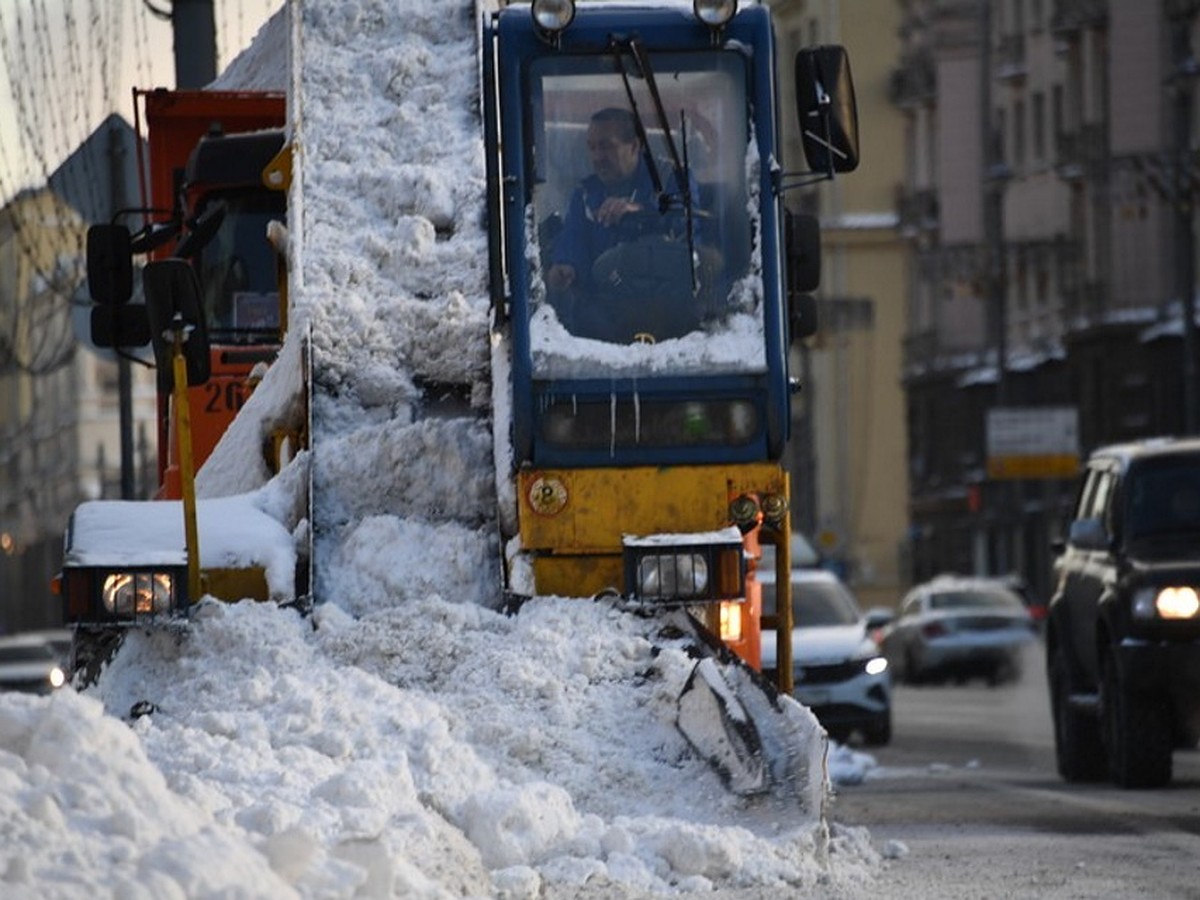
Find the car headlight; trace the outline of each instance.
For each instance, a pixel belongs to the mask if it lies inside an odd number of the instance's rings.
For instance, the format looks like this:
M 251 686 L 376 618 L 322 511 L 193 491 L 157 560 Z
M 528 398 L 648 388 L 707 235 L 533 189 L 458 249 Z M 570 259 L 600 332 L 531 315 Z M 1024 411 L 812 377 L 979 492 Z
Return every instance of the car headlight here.
M 864 667 L 864 671 L 869 675 L 875 676 L 883 674 L 888 668 L 887 659 L 881 656 L 877 656 L 866 660 Z
M 1133 596 L 1133 614 L 1135 618 L 1146 620 L 1159 618 L 1173 620 L 1196 619 L 1200 613 L 1200 594 L 1191 586 L 1142 587 Z
M 66 681 L 66 675 L 60 667 L 56 666 L 49 671 L 48 679 L 52 688 L 57 689 L 63 686 Z
M 167 573 L 134 572 L 130 573 L 115 573 L 108 575 L 103 584 L 101 599 L 108 614 L 119 616 L 132 616 L 168 613 L 172 608 L 175 590 L 173 577 Z

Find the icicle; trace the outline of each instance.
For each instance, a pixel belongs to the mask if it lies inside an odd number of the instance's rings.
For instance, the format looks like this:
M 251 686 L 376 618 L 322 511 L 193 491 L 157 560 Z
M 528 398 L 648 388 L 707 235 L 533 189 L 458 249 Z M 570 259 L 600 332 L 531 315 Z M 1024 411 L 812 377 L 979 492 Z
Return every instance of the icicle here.
M 610 392 L 610 458 L 615 457 L 616 429 L 617 401 L 616 391 Z
M 637 389 L 635 379 L 634 388 L 632 396 L 634 408 L 635 422 L 635 443 L 640 445 L 640 395 Z

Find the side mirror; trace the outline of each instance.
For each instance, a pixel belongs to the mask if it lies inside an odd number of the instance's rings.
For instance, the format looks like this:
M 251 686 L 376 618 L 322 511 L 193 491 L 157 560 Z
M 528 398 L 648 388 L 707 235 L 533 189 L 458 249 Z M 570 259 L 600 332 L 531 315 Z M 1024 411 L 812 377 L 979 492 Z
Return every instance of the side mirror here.
M 130 234 L 125 225 L 92 225 L 87 232 L 87 277 L 90 295 L 94 302 L 106 305 L 119 305 L 127 303 L 132 295 L 132 254 Z
M 171 392 L 174 388 L 173 360 L 175 331 L 182 330 L 185 336 L 182 347 L 186 363 L 188 387 L 203 384 L 209 379 L 211 372 L 210 350 L 198 279 L 192 267 L 183 259 L 171 258 L 147 264 L 142 272 L 150 334 L 155 353 L 160 391 Z
M 787 263 L 788 289 L 792 292 L 808 292 L 816 290 L 820 284 L 821 272 L 821 248 L 819 222 L 815 216 L 788 212 L 785 219 L 785 236 Z
M 1094 517 L 1073 521 L 1069 527 L 1068 536 L 1068 543 L 1080 549 L 1089 550 L 1108 550 L 1110 543 L 1110 538 L 1101 519 Z
M 798 117 L 805 156 L 812 170 L 830 174 L 853 171 L 858 166 L 859 154 L 856 101 L 847 52 L 842 46 L 826 45 L 799 51 L 795 63 L 795 79 Z
M 123 348 L 142 347 L 150 342 L 150 330 L 146 307 L 141 304 L 125 304 L 121 305 L 96 305 L 91 310 L 90 325 L 92 342 L 99 348 Z
M 821 255 L 819 223 L 816 217 L 808 214 L 796 214 L 789 211 L 785 217 L 785 229 L 786 281 L 789 312 L 790 340 L 805 339 L 816 333 L 819 325 L 816 300 L 809 292 L 819 287 L 821 271 Z

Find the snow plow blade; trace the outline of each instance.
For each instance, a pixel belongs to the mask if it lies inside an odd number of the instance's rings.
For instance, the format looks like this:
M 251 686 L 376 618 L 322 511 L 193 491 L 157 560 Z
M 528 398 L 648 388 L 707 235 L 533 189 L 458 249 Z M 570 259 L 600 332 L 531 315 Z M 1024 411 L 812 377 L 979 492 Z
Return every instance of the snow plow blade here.
M 724 647 L 700 623 L 686 613 L 678 613 L 672 623 L 693 636 L 700 656 L 679 697 L 676 725 L 687 740 L 718 771 L 729 790 L 743 796 L 769 793 L 784 798 L 794 798 L 810 813 L 823 817 L 828 784 L 826 761 L 827 735 L 811 712 L 793 699 L 779 694 L 770 683 Z

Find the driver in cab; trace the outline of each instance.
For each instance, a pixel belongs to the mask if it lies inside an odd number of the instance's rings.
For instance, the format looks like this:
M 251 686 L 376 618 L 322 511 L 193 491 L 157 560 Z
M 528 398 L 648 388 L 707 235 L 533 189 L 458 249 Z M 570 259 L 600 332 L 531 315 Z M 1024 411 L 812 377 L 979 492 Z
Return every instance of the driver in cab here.
M 642 144 L 638 137 L 632 113 L 624 109 L 609 107 L 592 114 L 587 133 L 587 147 L 593 171 L 574 191 L 552 251 L 546 285 L 553 291 L 591 288 L 591 266 L 600 254 L 621 242 L 638 236 L 630 214 L 656 208 L 652 180 L 642 158 Z
M 562 225 L 550 248 L 545 278 L 549 299 L 567 330 L 576 335 L 610 342 L 651 341 L 680 336 L 697 327 L 701 310 L 693 295 L 691 252 L 679 175 L 667 163 L 657 167 L 668 201 L 661 205 L 631 110 L 609 107 L 592 114 L 586 136 L 592 171 L 573 191 Z M 691 207 L 696 209 L 699 191 L 688 175 Z

